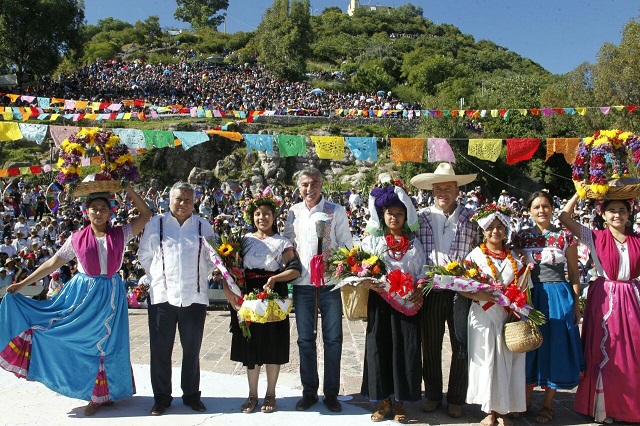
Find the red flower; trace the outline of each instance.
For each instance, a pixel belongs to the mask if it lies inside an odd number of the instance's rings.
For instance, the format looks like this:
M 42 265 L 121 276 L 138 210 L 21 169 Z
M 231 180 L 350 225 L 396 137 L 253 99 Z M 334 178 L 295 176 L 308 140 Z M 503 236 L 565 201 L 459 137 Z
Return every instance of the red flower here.
M 267 292 L 265 291 L 258 293 L 257 296 L 258 299 L 263 300 L 267 297 Z
M 351 266 L 354 266 L 357 262 L 356 258 L 354 256 L 350 256 L 346 258 L 346 263 Z

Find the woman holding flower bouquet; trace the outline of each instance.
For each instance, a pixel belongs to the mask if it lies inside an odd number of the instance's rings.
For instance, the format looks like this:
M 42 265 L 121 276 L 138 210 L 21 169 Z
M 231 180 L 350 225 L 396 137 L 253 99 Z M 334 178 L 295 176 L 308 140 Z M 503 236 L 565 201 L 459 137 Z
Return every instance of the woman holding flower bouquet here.
M 638 424 L 640 420 L 640 365 L 638 355 L 640 351 L 640 299 L 640 235 L 632 231 L 629 222 L 633 209 L 633 200 L 606 200 L 595 203 L 599 219 L 604 219 L 605 228 L 592 230 L 571 219 L 579 196 L 575 194 L 561 211 L 560 220 L 573 234 L 589 247 L 599 276 L 589 287 L 582 329 L 582 337 L 586 367 L 584 376 L 580 381 L 576 392 L 574 408 L 577 412 L 594 417 L 596 422 L 609 424 L 616 420 Z
M 525 412 L 525 354 L 510 352 L 503 339 L 503 329 L 508 317 L 508 312 L 496 303 L 495 297 L 491 290 L 474 293 L 461 293 L 477 303 L 472 303 L 468 318 L 469 381 L 466 403 L 481 404 L 481 409 L 488 414 L 480 423 L 484 426 L 492 426 L 498 423 L 502 425 L 510 425 L 511 421 L 504 416 L 509 413 Z M 484 241 L 467 255 L 467 259 L 476 263 L 481 270 L 503 285 L 518 283 L 522 264 L 513 253 L 504 245 L 508 238 L 511 211 L 509 208 L 492 204 L 479 208 L 470 219 L 477 223 L 482 230 Z
M 363 379 L 361 393 L 372 401 L 378 403 L 378 409 L 370 416 L 373 422 L 383 421 L 392 415 L 395 422 L 406 423 L 407 419 L 404 408 L 404 402 L 421 400 L 421 355 L 418 311 L 423 299 L 422 292 L 416 284 L 417 278 L 423 275 L 423 266 L 427 260 L 420 241 L 413 237 L 412 230 L 417 229 L 418 224 L 416 211 L 410 199 L 402 188 L 388 182 L 387 186 L 373 188 L 369 200 L 370 219 L 367 226 L 368 235 L 362 242 L 362 250 L 379 255 L 388 271 L 386 284 L 371 280 L 363 281 L 371 290 L 368 301 L 366 340 Z M 394 299 L 389 298 L 394 293 Z
M 275 199 L 266 195 L 250 201 L 247 205 L 245 213 L 245 222 L 253 224 L 255 231 L 242 237 L 242 256 L 245 275 L 244 295 L 255 292 L 259 298 L 265 297 L 265 292 L 275 292 L 281 300 L 288 297 L 288 282 L 300 276 L 301 264 L 291 242 L 277 232 L 276 218 L 280 209 Z M 290 334 L 289 316 L 276 322 L 241 324 L 249 329 L 242 331 L 237 315 L 233 314 L 231 318 L 232 343 L 231 348 L 231 360 L 243 363 L 246 368 L 249 387 L 249 396 L 240 408 L 245 413 L 253 413 L 258 402 L 258 384 L 261 366 L 266 364 L 267 388 L 261 411 L 268 413 L 276 410 L 275 390 L 281 365 L 289 362 Z M 231 293 L 225 281 L 223 285 L 228 299 L 235 310 L 239 309 L 236 296 Z
M 553 419 L 553 400 L 557 389 L 573 389 L 578 385 L 580 373 L 584 368 L 584 360 L 578 325 L 580 317 L 579 303 L 580 281 L 578 266 L 577 243 L 569 231 L 555 227 L 551 222 L 553 215 L 553 200 L 548 192 L 540 191 L 533 193 L 525 203 L 535 226 L 519 232 L 514 243 L 527 254 L 527 261 L 534 265 L 531 275 L 535 285 L 531 291 L 533 305 L 544 314 L 548 321 L 539 327 L 544 340 L 541 347 L 527 353 L 526 371 L 527 389 L 527 409 L 531 406 L 532 394 L 535 386 L 542 386 L 545 390 L 544 402 L 536 417 L 536 423 L 547 423 Z M 567 268 L 570 284 L 565 277 L 565 265 Z

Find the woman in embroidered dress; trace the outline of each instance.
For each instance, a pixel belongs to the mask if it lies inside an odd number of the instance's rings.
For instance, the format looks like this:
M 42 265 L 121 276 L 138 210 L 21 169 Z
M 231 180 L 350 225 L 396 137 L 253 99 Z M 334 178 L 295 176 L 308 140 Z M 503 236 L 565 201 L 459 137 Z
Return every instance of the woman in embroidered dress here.
M 596 211 L 606 225 L 605 229 L 590 230 L 572 219 L 573 210 L 579 198 L 576 193 L 561 211 L 560 220 L 570 231 L 590 248 L 593 260 L 600 276 L 590 284 L 583 318 L 582 337 L 586 367 L 584 376 L 580 381 L 575 397 L 574 408 L 577 412 L 594 417 L 596 422 L 609 424 L 616 420 L 640 424 L 640 364 L 638 356 L 640 352 L 640 270 L 640 235 L 633 232 L 629 222 L 633 209 L 633 200 L 609 200 L 596 202 Z
M 42 383 L 54 391 L 69 397 L 90 401 L 83 412 L 92 416 L 100 405 L 112 405 L 113 401 L 132 396 L 134 389 L 130 359 L 128 318 L 126 289 L 119 272 L 126 243 L 141 231 L 153 213 L 131 187 L 126 187 L 140 213 L 129 225 L 112 227 L 109 222 L 110 216 L 109 193 L 91 194 L 87 203 L 89 226 L 73 234 L 53 257 L 45 262 L 23 281 L 10 285 L 0 308 L 0 366 L 18 376 Z M 58 295 L 49 300 L 35 301 L 16 292 L 21 288 L 45 277 L 77 256 L 79 271 L 63 286 Z
M 363 379 L 360 393 L 379 405 L 371 417 L 372 422 L 380 422 L 393 415 L 394 422 L 407 423 L 404 402 L 413 402 L 421 399 L 421 355 L 418 311 L 423 299 L 417 280 L 423 275 L 426 258 L 422 245 L 412 234 L 418 227 L 417 213 L 410 199 L 402 188 L 390 184 L 384 187 L 372 189 L 369 200 L 370 219 L 366 228 L 370 235 L 364 238 L 361 246 L 364 251 L 377 255 L 384 261 L 387 272 L 397 270 L 410 275 L 415 289 L 405 296 L 417 308 L 410 311 L 400 306 L 392 306 L 383 293 L 387 291 L 384 285 L 371 280 L 363 281 L 369 289 L 368 307 Z
M 280 208 L 273 197 L 260 197 L 251 201 L 247 206 L 245 214 L 245 222 L 253 224 L 255 231 L 242 237 L 242 253 L 245 275 L 245 294 L 255 291 L 275 291 L 283 299 L 289 296 L 287 283 L 300 276 L 301 264 L 291 242 L 277 233 L 276 220 Z M 248 326 L 251 334 L 250 338 L 246 338 L 241 331 L 235 311 L 239 309 L 237 298 L 230 290 L 225 282 L 222 287 L 232 307 L 231 324 L 232 339 L 231 350 L 231 360 L 243 363 L 246 369 L 249 386 L 249 396 L 240 408 L 245 413 L 253 412 L 258 402 L 258 383 L 262 364 L 266 366 L 267 388 L 261 411 L 268 413 L 276 410 L 275 390 L 281 365 L 289 362 L 290 336 L 290 325 L 288 315 L 284 320 L 262 324 L 254 322 Z
M 496 299 L 489 290 L 476 293 L 460 293 L 478 303 L 472 303 L 468 318 L 469 381 L 466 402 L 472 404 L 481 404 L 481 410 L 489 414 L 480 423 L 484 426 L 493 426 L 497 423 L 510 426 L 511 422 L 505 415 L 525 411 L 525 354 L 511 352 L 507 347 L 503 338 L 503 329 L 508 317 L 506 310 L 497 304 L 489 304 Z M 476 263 L 484 273 L 488 274 L 505 286 L 518 281 L 518 273 L 523 265 L 505 245 L 508 238 L 511 210 L 505 207 L 494 208 L 490 205 L 478 208 L 471 220 L 477 222 L 483 232 L 484 242 L 470 252 L 467 259 Z
M 547 322 L 539 327 L 543 340 L 543 346 L 526 354 L 527 411 L 531 405 L 532 394 L 535 386 L 542 386 L 545 390 L 544 402 L 535 419 L 537 423 L 546 423 L 553 419 L 553 400 L 557 389 L 572 389 L 578 385 L 580 373 L 584 368 L 584 361 L 578 326 L 580 315 L 579 303 L 580 279 L 577 250 L 577 243 L 569 231 L 555 227 L 551 222 L 553 214 L 553 200 L 548 192 L 539 191 L 532 194 L 527 201 L 526 205 L 535 226 L 519 232 L 515 239 L 515 244 L 527 254 L 527 262 L 533 263 L 534 267 L 531 274 L 534 285 L 532 289 L 532 305 L 546 316 Z M 571 284 L 564 278 L 566 265 Z

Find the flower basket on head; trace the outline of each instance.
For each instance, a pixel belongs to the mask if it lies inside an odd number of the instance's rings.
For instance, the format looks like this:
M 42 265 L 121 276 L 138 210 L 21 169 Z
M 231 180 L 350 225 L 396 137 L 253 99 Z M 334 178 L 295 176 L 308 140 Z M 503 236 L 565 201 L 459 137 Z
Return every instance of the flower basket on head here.
M 91 128 L 82 128 L 77 134 L 71 136 L 62 142 L 58 164 L 59 171 L 57 179 L 59 183 L 65 186 L 67 192 L 73 197 L 84 196 L 96 192 L 116 192 L 123 188 L 123 181 L 136 182 L 139 178 L 138 169 L 126 145 L 120 144 L 120 138 L 107 129 Z M 101 172 L 96 174 L 94 180 L 87 182 L 80 182 L 81 165 L 83 157 L 88 149 L 94 149 L 100 156 L 100 164 Z
M 577 191 L 581 198 L 606 199 L 628 199 L 640 196 L 640 179 L 637 178 L 640 165 L 640 140 L 637 135 L 619 130 L 600 130 L 590 137 L 584 138 L 578 147 L 577 153 L 572 165 L 572 177 Z M 628 162 L 629 154 L 632 161 Z

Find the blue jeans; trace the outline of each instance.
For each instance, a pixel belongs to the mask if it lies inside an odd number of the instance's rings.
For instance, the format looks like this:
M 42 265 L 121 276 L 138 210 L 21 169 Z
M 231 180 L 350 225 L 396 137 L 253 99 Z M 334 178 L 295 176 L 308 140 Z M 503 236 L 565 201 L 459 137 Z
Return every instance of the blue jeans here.
M 331 292 L 332 286 L 318 288 L 319 310 L 321 317 L 322 333 L 324 352 L 324 376 L 323 393 L 325 397 L 337 397 L 340 387 L 340 374 L 341 354 L 343 338 L 342 323 L 342 305 L 340 291 L 338 290 Z M 303 387 L 303 396 L 314 396 L 318 394 L 319 382 L 316 343 L 317 337 L 314 333 L 315 311 L 315 286 L 302 284 L 293 286 L 293 295 L 298 338 L 297 342 L 299 349 L 301 382 Z

